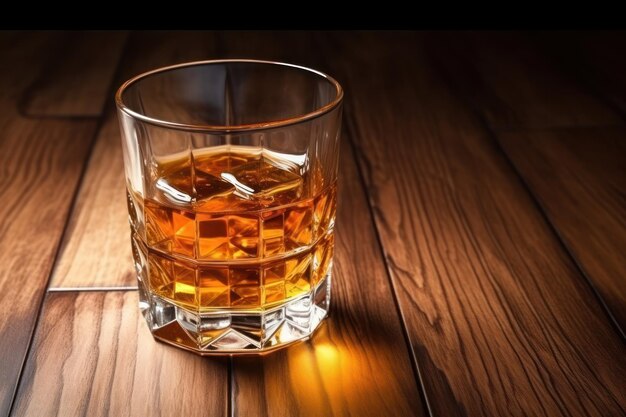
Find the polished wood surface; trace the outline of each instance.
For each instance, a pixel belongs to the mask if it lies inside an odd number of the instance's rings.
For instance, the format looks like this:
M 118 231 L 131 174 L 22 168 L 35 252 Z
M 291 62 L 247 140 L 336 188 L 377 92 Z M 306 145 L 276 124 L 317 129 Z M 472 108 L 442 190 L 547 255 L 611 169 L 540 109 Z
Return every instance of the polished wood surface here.
M 23 93 L 45 69 L 46 64 L 52 56 L 45 52 L 56 48 L 61 40 L 57 34 L 4 32 L 0 37 L 0 141 L 0 370 L 0 416 L 8 414 L 49 277 L 81 174 L 96 128 L 96 120 L 65 120 L 32 119 L 20 113 L 18 105 Z
M 623 335 L 626 328 L 626 251 L 626 232 L 626 197 L 623 192 L 626 181 L 626 128 L 612 128 L 566 129 L 525 132 L 504 132 L 498 135 L 503 147 L 529 186 L 581 268 L 605 301 L 620 327 Z
M 582 411 L 595 415 L 620 413 L 626 405 L 622 393 L 625 362 L 623 343 L 590 290 L 517 177 L 482 125 L 456 100 L 435 70 L 426 65 L 423 44 L 409 36 L 394 36 L 393 41 L 369 34 L 354 39 L 338 38 L 336 53 L 346 55 L 354 42 L 368 44 L 367 53 L 353 54 L 349 65 L 369 69 L 358 73 L 351 72 L 347 60 L 335 61 L 334 71 L 352 92 L 347 99 L 352 112 L 347 118 L 361 158 L 381 239 L 417 362 L 422 368 L 426 394 L 435 415 L 491 415 L 540 414 L 569 416 Z M 597 374 L 598 364 L 615 362 L 619 365 Z M 588 381 L 595 380 L 603 389 L 589 391 Z M 544 374 L 560 376 L 541 383 Z M 515 391 L 514 399 L 506 394 Z
M 341 32 L 143 32 L 126 33 L 0 32 L 0 168 L 0 250 L 0 416 L 181 416 L 508 416 L 626 416 L 626 351 L 623 333 L 624 313 L 625 173 L 624 119 L 619 88 L 606 95 L 609 69 L 583 74 L 565 64 L 591 55 L 567 53 L 594 46 L 562 35 L 506 33 Z M 184 61 L 228 57 L 272 58 L 311 66 L 334 74 L 346 89 L 333 300 L 330 318 L 311 340 L 264 357 L 202 358 L 153 341 L 139 313 L 130 256 L 120 141 L 111 94 L 124 79 L 150 68 Z M 548 53 L 561 43 L 559 55 Z
M 24 394 L 18 397 L 14 409 L 14 416 L 162 416 L 178 415 L 203 417 L 222 416 L 226 407 L 228 391 L 225 358 L 205 359 L 174 348 L 165 347 L 154 342 L 137 307 L 137 291 L 86 291 L 82 292 L 53 292 L 47 297 L 31 353 L 31 359 L 25 367 L 21 384 Z

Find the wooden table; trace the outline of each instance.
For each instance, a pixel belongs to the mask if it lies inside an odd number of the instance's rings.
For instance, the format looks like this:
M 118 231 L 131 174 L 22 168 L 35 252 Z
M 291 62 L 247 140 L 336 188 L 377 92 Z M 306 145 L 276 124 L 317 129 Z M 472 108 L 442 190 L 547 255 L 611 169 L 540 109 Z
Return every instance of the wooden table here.
M 626 415 L 626 78 L 625 33 L 326 33 L 224 32 L 126 33 L 2 32 L 0 42 L 0 416 L 622 416 Z M 346 89 L 332 315 L 312 340 L 265 357 L 202 358 L 153 341 L 139 313 L 131 262 L 119 134 L 112 94 L 121 81 L 147 69 L 178 62 L 222 57 L 249 57 L 289 61 L 315 67 L 335 75 Z

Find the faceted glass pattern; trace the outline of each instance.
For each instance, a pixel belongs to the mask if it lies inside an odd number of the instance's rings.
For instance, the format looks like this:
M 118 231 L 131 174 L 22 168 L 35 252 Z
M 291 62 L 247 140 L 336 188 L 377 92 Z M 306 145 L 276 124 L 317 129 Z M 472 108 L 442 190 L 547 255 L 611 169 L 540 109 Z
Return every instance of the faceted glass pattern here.
M 297 259 L 280 260 L 258 269 L 235 266 L 219 268 L 185 265 L 164 258 L 147 251 L 139 241 L 133 237 L 133 254 L 139 278 L 140 307 L 155 337 L 200 353 L 208 353 L 225 350 L 232 352 L 264 351 L 309 336 L 328 312 L 332 271 L 333 237 L 331 233 L 313 255 L 309 254 L 302 262 Z M 167 273 L 169 268 L 175 273 Z
M 225 310 L 200 313 L 191 311 L 167 302 L 151 293 L 145 286 L 145 282 L 139 281 L 140 307 L 154 336 L 160 340 L 180 346 L 198 353 L 207 354 L 226 351 L 230 353 L 246 353 L 267 351 L 307 337 L 314 331 L 327 314 L 330 300 L 331 274 L 329 273 L 314 288 L 305 294 L 275 307 L 253 312 L 241 312 Z
M 135 235 L 131 236 L 133 247 L 133 256 L 137 270 L 141 273 L 146 289 L 172 303 L 185 308 L 206 312 L 226 308 L 267 308 L 308 292 L 330 273 L 334 244 L 334 234 L 328 234 L 315 245 L 310 251 L 272 260 L 268 262 L 244 264 L 202 264 L 169 257 L 157 251 L 151 250 Z
M 139 285 L 140 307 L 155 338 L 201 354 L 228 353 L 261 353 L 309 337 L 328 312 L 330 296 L 336 205 L 336 186 L 341 108 L 341 89 L 333 80 L 306 69 L 259 62 L 230 61 L 201 63 L 157 73 L 120 89 L 117 99 L 123 137 L 128 210 L 134 261 Z M 327 110 L 314 117 L 304 116 L 326 106 Z M 257 121 L 259 126 L 253 129 L 240 127 Z M 174 129 L 167 122 L 180 124 Z

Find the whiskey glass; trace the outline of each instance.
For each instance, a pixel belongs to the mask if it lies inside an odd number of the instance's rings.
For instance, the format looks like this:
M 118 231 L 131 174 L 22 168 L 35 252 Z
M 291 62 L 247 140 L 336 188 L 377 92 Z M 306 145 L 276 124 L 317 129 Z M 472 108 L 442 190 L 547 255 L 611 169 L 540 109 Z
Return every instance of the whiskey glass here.
M 263 353 L 309 337 L 326 316 L 329 308 L 333 255 L 339 144 L 343 90 L 333 78 L 316 70 L 284 63 L 253 60 L 215 60 L 180 64 L 150 71 L 130 79 L 119 88 L 116 99 L 122 138 L 132 250 L 142 312 L 155 339 L 201 354 Z

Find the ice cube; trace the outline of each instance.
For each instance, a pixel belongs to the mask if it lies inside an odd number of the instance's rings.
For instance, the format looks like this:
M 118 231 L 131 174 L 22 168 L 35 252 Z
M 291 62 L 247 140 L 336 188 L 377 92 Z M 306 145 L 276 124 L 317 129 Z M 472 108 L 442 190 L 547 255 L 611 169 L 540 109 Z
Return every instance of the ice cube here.
M 156 185 L 157 190 L 161 191 L 163 196 L 168 200 L 174 203 L 189 203 L 192 201 L 192 197 L 188 194 L 176 188 L 167 182 L 166 178 L 161 178 L 157 180 Z
M 165 199 L 170 202 L 183 205 L 197 202 L 199 200 L 206 200 L 214 198 L 226 197 L 235 191 L 235 187 L 231 184 L 213 175 L 201 171 L 197 171 L 192 175 L 189 169 L 187 172 L 177 172 L 173 175 L 166 177 L 159 178 L 156 182 L 156 188 Z M 194 180 L 192 185 L 192 177 Z
M 235 195 L 245 199 L 260 201 L 264 205 L 272 206 L 286 204 L 296 200 L 302 195 L 303 182 L 302 177 L 295 173 L 272 164 L 267 157 L 238 166 L 232 169 L 228 172 L 221 172 L 221 178 L 235 187 Z

